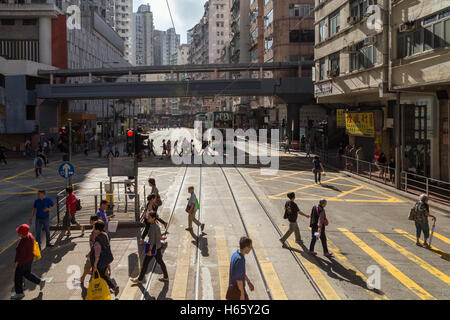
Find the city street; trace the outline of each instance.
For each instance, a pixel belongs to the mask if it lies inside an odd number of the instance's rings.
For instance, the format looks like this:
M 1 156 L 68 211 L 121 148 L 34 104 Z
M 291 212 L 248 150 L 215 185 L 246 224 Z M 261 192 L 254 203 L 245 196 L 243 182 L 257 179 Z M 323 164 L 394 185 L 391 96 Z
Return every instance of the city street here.
M 230 256 L 239 248 L 239 238 L 247 233 L 253 241 L 253 250 L 246 258 L 247 274 L 256 288 L 249 295 L 250 299 L 299 300 L 309 299 L 313 300 L 450 299 L 450 276 L 449 272 L 450 252 L 450 212 L 431 208 L 431 212 L 437 220 L 431 249 L 415 246 L 415 223 L 406 219 L 415 202 L 408 198 L 342 173 L 327 169 L 321 185 L 314 182 L 312 159 L 299 152 L 286 154 L 280 151 L 280 168 L 276 175 L 261 175 L 260 165 L 202 165 L 174 166 L 168 157 L 160 161 L 162 139 L 185 137 L 190 141 L 193 129 L 173 129 L 154 132 L 149 135 L 154 141 L 157 157 L 148 157 L 139 163 L 139 194 L 149 194 L 148 177 L 155 177 L 163 203 L 158 213 L 162 219 L 169 222 L 167 244 L 163 252 L 169 275 L 169 283 L 157 281 L 161 273 L 160 267 L 152 261 L 143 284 L 135 285 L 129 279 L 138 275 L 143 258 L 143 248 L 139 243 L 141 229 L 124 223 L 133 220 L 134 213 L 115 216 L 119 223 L 117 232 L 112 233 L 112 251 L 115 259 L 111 265 L 112 277 L 120 287 L 119 300 L 176 299 L 223 300 L 228 286 Z M 57 174 L 60 159 L 52 159 L 40 178 L 35 177 L 31 161 L 22 160 L 0 172 L 0 299 L 9 299 L 12 292 L 14 275 L 13 263 L 17 238 L 16 227 L 28 221 L 37 190 L 45 189 L 53 200 L 64 187 L 64 179 Z M 79 230 L 73 230 L 71 237 L 65 238 L 63 230 L 52 230 L 53 248 L 43 248 L 42 259 L 33 264 L 33 272 L 49 281 L 40 295 L 38 286 L 25 282 L 25 299 L 43 299 L 78 300 L 83 298 L 86 292 L 80 288 L 76 279 L 82 269 L 89 249 L 88 238 L 90 230 L 81 238 Z M 297 206 L 307 215 L 311 214 L 311 208 L 323 198 L 327 200 L 326 212 L 329 224 L 326 230 L 329 250 L 334 254 L 333 258 L 324 257 L 320 240 L 316 244 L 317 257 L 308 253 L 311 236 L 308 217 L 299 216 L 297 220 L 303 243 L 297 244 L 293 235 L 288 239 L 286 248 L 282 248 L 279 238 L 288 228 L 288 221 L 283 219 L 284 207 L 289 192 L 295 192 Z M 84 225 L 89 224 L 86 218 L 94 213 L 94 196 L 100 193 L 99 184 L 107 181 L 107 160 L 93 151 L 89 156 L 77 155 L 73 158 L 75 192 L 82 202 L 83 208 L 79 221 Z M 203 234 L 195 224 L 193 231 L 187 231 L 187 186 L 194 186 L 201 207 L 196 217 L 206 225 Z M 368 290 L 366 283 L 367 278 L 373 279 L 379 274 L 380 290 Z M 141 210 L 145 202 L 141 196 Z M 256 150 L 256 145 L 251 145 L 250 150 Z

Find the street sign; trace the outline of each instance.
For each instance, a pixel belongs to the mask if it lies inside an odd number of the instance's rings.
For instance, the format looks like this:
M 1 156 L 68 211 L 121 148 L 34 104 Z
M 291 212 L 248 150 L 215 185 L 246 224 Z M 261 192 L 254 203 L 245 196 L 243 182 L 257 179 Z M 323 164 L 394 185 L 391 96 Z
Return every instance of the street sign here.
M 63 162 L 60 166 L 58 170 L 60 176 L 67 179 L 68 178 L 72 177 L 74 174 L 74 167 L 71 163 L 67 162 Z

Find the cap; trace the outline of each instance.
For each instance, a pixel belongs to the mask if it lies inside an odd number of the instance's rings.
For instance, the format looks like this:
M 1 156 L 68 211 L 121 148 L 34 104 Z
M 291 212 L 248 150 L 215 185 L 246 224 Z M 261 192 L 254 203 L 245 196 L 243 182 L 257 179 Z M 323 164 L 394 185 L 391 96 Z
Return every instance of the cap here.
M 27 236 L 29 232 L 30 228 L 27 224 L 23 224 L 19 226 L 16 230 L 17 233 L 23 236 Z

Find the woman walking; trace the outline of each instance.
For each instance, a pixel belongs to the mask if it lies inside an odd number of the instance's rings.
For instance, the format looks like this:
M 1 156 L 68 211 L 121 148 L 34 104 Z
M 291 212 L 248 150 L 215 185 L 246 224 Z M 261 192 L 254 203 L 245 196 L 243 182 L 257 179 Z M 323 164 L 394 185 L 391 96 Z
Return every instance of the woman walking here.
M 437 218 L 429 213 L 428 196 L 423 194 L 419 197 L 419 201 L 415 205 L 415 220 L 414 218 L 416 229 L 416 245 L 419 246 L 429 247 L 427 241 L 429 237 L 429 230 L 428 217 L 431 217 L 434 222 Z M 423 231 L 424 237 L 424 241 L 423 246 L 420 242 L 420 236 Z

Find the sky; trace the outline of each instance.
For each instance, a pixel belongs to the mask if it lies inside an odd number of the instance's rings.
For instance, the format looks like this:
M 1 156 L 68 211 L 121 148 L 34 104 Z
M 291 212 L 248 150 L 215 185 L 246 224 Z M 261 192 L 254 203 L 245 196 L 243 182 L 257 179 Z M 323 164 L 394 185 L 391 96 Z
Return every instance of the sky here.
M 168 0 L 174 22 L 176 33 L 180 35 L 182 44 L 187 42 L 186 32 L 198 23 L 203 15 L 205 0 Z M 138 8 L 141 4 L 149 4 L 153 13 L 153 16 L 155 29 L 162 30 L 166 30 L 172 27 L 172 24 L 167 6 L 166 0 L 133 0 L 133 12 L 136 12 Z

